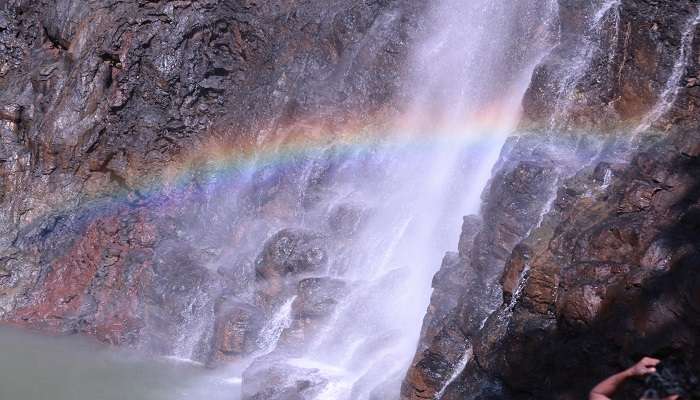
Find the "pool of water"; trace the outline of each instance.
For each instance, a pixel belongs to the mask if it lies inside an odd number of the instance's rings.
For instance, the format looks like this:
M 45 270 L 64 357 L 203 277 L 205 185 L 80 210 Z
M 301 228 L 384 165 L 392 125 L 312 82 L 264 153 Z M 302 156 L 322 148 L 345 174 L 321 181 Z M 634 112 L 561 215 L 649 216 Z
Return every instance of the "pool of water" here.
M 0 400 L 178 400 L 183 399 L 240 400 L 240 381 L 231 371 L 224 369 L 211 370 L 186 361 L 164 358 L 150 358 L 127 351 L 110 348 L 85 338 L 73 337 L 48 337 L 14 329 L 2 327 L 0 331 Z

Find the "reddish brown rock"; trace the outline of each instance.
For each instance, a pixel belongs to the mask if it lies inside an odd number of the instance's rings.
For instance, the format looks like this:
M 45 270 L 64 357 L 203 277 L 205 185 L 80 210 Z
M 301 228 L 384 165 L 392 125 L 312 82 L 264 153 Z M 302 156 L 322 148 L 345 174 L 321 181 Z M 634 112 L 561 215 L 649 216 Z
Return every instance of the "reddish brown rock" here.
M 209 359 L 209 363 L 214 364 L 227 361 L 237 361 L 259 349 L 257 340 L 265 319 L 265 314 L 263 310 L 235 299 L 227 299 L 220 302 L 217 307 L 213 341 L 213 352 Z
M 501 277 L 503 265 L 514 246 L 526 236 L 529 226 L 536 223 L 551 194 L 551 187 L 556 179 L 556 170 L 548 162 L 515 162 L 499 171 L 490 182 L 483 211 L 483 223 L 476 217 L 465 217 L 459 244 L 459 253 L 448 253 L 433 280 L 434 289 L 429 307 L 424 318 L 418 349 L 402 385 L 401 392 L 402 399 L 430 399 L 443 388 L 471 348 L 471 338 L 480 328 L 485 319 L 502 300 L 502 294 L 497 282 Z
M 666 3 L 643 1 L 623 1 L 609 8 L 596 25 L 593 20 L 600 7 L 611 3 L 585 3 L 568 0 L 560 0 L 561 42 L 536 69 L 523 102 L 525 116 L 522 126 L 542 128 L 552 124 L 552 117 L 556 118 L 555 125 L 562 130 L 604 132 L 620 127 L 627 129 L 638 125 L 660 100 L 659 96 L 666 88 L 667 81 L 672 78 L 672 67 L 680 55 L 679 48 L 683 30 L 697 12 L 692 2 Z M 693 109 L 685 105 L 676 116 L 687 115 L 686 121 L 694 118 L 687 112 Z M 668 124 L 658 123 L 657 128 L 667 130 Z M 692 66 L 688 76 L 695 76 Z
M 629 185 L 618 207 L 619 212 L 623 213 L 628 212 L 637 212 L 646 209 L 650 207 L 655 194 L 662 189 L 661 187 L 638 181 Z
M 195 330 L 203 343 L 211 343 L 216 302 L 222 292 L 232 293 L 249 303 L 254 303 L 256 259 L 265 238 L 282 226 L 294 226 L 300 171 L 259 171 L 259 184 L 247 191 L 225 173 L 210 164 L 212 158 L 247 156 L 260 146 L 283 147 L 305 134 L 320 140 L 334 132 L 356 132 L 397 112 L 403 82 L 400 71 L 416 33 L 424 4 L 410 0 L 368 3 L 357 0 L 330 5 L 325 3 L 233 2 L 206 0 L 201 2 L 99 1 L 78 6 L 69 0 L 35 1 L 8 0 L 0 8 L 0 319 L 51 331 L 89 333 L 114 343 L 138 343 L 151 351 L 188 356 L 197 339 L 184 335 L 187 329 Z M 291 278 L 289 293 L 285 291 L 288 274 L 304 275 L 325 267 L 324 256 L 297 249 L 287 261 L 267 257 L 259 267 L 258 294 L 267 292 L 269 310 L 294 290 L 300 277 Z M 361 213 L 352 207 L 341 207 L 330 217 L 333 234 L 347 237 L 361 226 Z M 311 207 L 327 193 L 328 177 L 320 176 L 309 180 L 302 207 Z M 239 214 L 232 218 L 231 201 L 240 198 Z M 208 355 L 209 348 L 193 352 Z
M 633 165 L 618 173 L 598 199 L 602 204 L 592 203 L 586 190 L 576 188 L 585 187 L 586 171 L 564 184 L 572 189 L 560 192 L 552 211 L 540 228 L 534 230 L 526 241 L 517 248 L 504 268 L 520 270 L 525 259 L 530 269 L 523 279 L 523 289 L 513 306 L 506 304 L 489 318 L 483 329 L 473 339 L 476 364 L 450 391 L 455 397 L 462 390 L 470 390 L 473 377 L 486 377 L 504 383 L 508 389 L 501 394 L 513 398 L 575 398 L 583 396 L 598 378 L 631 362 L 642 354 L 677 355 L 693 359 L 699 357 L 696 338 L 700 327 L 693 320 L 699 314 L 685 299 L 693 290 L 680 282 L 696 280 L 697 270 L 691 266 L 700 249 L 690 243 L 699 237 L 692 204 L 697 203 L 697 194 L 687 185 L 677 185 L 672 191 L 682 191 L 681 200 L 670 206 L 651 201 L 647 207 L 632 214 L 619 214 L 617 204 L 640 187 L 653 187 L 655 179 Z M 682 181 L 695 174 L 699 164 L 689 165 L 678 148 L 656 144 L 657 157 L 645 160 L 655 170 L 665 169 L 669 181 Z M 597 371 L 595 376 L 583 378 L 575 374 L 582 370 Z M 519 249 L 525 245 L 530 256 L 526 260 Z M 638 398 L 633 389 L 622 398 Z M 557 226 L 553 231 L 546 227 L 550 224 Z
M 130 244 L 128 238 L 120 234 L 120 222 L 115 218 L 106 218 L 94 222 L 87 228 L 83 237 L 71 246 L 64 256 L 53 261 L 48 267 L 44 276 L 40 277 L 30 296 L 35 297 L 11 313 L 7 320 L 13 323 L 55 333 L 82 332 L 92 334 L 104 341 L 115 344 L 128 343 L 144 324 L 140 310 L 143 305 L 144 288 L 149 285 L 152 272 L 150 257 L 152 250 L 141 243 Z M 133 235 L 139 236 L 146 232 L 153 232 L 153 227 L 146 222 L 133 225 Z M 140 264 L 129 264 L 128 260 L 135 252 L 146 256 Z

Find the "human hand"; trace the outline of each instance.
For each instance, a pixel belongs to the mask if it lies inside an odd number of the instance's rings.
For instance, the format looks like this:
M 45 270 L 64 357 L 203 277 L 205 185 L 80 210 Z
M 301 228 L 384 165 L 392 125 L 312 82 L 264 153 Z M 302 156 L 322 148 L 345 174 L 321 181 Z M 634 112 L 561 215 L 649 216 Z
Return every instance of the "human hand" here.
M 645 357 L 627 370 L 627 371 L 630 376 L 641 376 L 649 374 L 656 372 L 656 367 L 660 362 L 660 360 L 653 358 L 649 357 Z

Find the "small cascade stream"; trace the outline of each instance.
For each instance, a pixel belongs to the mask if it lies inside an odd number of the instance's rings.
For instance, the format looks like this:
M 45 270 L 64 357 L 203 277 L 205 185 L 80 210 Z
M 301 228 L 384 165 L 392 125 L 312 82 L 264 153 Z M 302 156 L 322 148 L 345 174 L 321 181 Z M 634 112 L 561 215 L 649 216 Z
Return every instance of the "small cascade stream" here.
M 598 52 L 604 50 L 607 42 L 608 62 L 611 63 L 615 53 L 619 28 L 620 13 L 619 8 L 621 4 L 621 0 L 605 0 L 598 3 L 591 18 L 580 39 L 580 43 L 573 48 L 572 61 L 564 65 L 558 72 L 558 90 L 555 102 L 554 111 L 551 116 L 547 128 L 551 130 L 562 129 L 567 122 L 567 117 L 575 103 L 577 87 L 585 75 Z M 614 36 L 607 41 L 605 37 L 606 26 L 613 26 L 609 31 L 614 32 Z
M 462 357 L 452 373 L 445 383 L 441 390 L 435 395 L 435 400 L 440 400 L 444 395 L 446 391 L 449 387 L 462 373 L 466 367 L 473 356 L 473 352 L 471 348 L 469 348 Z
M 273 350 L 284 329 L 288 328 L 291 322 L 291 308 L 296 296 L 292 296 L 285 302 L 279 308 L 267 322 L 259 334 L 257 340 L 257 344 L 260 350 L 256 353 L 263 356 Z
M 678 54 L 670 74 L 664 86 L 664 88 L 650 112 L 646 115 L 640 124 L 635 128 L 634 133 L 639 133 L 648 129 L 668 112 L 674 104 L 677 98 L 680 89 L 683 84 L 682 80 L 687 64 L 691 62 L 690 58 L 692 42 L 695 38 L 694 32 L 700 21 L 700 6 L 698 6 L 696 14 L 690 17 L 689 21 L 685 25 L 682 31 L 680 46 L 678 50 Z
M 590 171 L 600 161 L 627 161 L 631 150 L 638 146 L 639 134 L 647 130 L 656 123 L 673 107 L 682 84 L 681 80 L 688 64 L 696 28 L 700 20 L 700 8 L 681 29 L 682 35 L 675 62 L 655 105 L 628 137 L 617 137 L 614 133 L 607 138 L 598 138 L 584 145 L 589 149 L 582 151 L 578 149 L 578 144 L 554 141 L 546 145 L 547 153 L 555 159 L 561 157 L 564 162 L 551 185 L 552 193 L 540 211 L 538 222 L 532 226 L 524 236 L 526 238 L 543 224 L 557 197 L 557 189 L 560 183 L 582 171 Z M 568 129 L 568 119 L 574 110 L 576 91 L 581 80 L 589 70 L 594 59 L 599 52 L 603 51 L 607 52 L 608 71 L 612 67 L 617 49 L 618 36 L 620 32 L 620 8 L 623 3 L 619 0 L 606 0 L 598 3 L 592 14 L 582 36 L 580 45 L 575 47 L 573 61 L 560 68 L 557 73 L 558 91 L 553 112 L 545 129 L 546 134 L 557 134 Z M 526 261 L 509 300 L 482 321 L 480 329 L 484 329 L 488 322 L 491 335 L 499 335 L 507 330 L 512 318 L 514 309 L 522 297 L 530 275 L 530 264 Z M 470 357 L 471 346 L 467 350 L 455 367 L 450 377 L 435 397 L 436 400 L 441 398 L 456 378 L 464 369 Z M 599 187 L 587 190 L 586 196 L 594 196 L 607 190 L 611 185 L 612 171 L 607 169 Z M 590 153 L 589 157 L 584 155 Z
M 116 222 L 136 228 L 108 231 L 65 220 L 66 232 L 80 239 L 69 254 L 80 267 L 120 259 L 85 272 L 62 258 L 47 261 L 40 272 L 66 274 L 84 297 L 40 296 L 43 284 L 61 286 L 42 275 L 32 287 L 12 286 L 13 310 L 0 310 L 20 322 L 58 333 L 85 333 L 132 349 L 114 351 L 80 338 L 41 337 L 2 328 L 0 338 L 0 398 L 70 400 L 131 398 L 149 400 L 400 400 L 411 389 L 434 400 L 458 398 L 495 367 L 480 357 L 521 320 L 519 310 L 542 273 L 536 262 L 563 260 L 548 256 L 569 202 L 580 201 L 619 201 L 608 209 L 619 210 L 627 196 L 645 197 L 647 186 L 666 194 L 664 181 L 624 191 L 622 166 L 652 131 L 670 120 L 694 59 L 700 8 L 681 26 L 677 51 L 666 40 L 653 68 L 646 47 L 628 57 L 625 33 L 638 11 L 624 0 L 594 0 L 560 9 L 561 0 L 435 0 L 424 8 L 412 5 L 329 7 L 310 17 L 294 4 L 219 4 L 236 23 L 216 19 L 211 29 L 195 26 L 184 42 L 211 41 L 188 49 L 193 63 L 203 58 L 214 67 L 188 84 L 186 104 L 200 104 L 194 110 L 171 109 L 189 125 L 161 121 L 182 139 L 156 138 L 183 148 L 180 160 L 163 158 L 164 173 L 154 175 L 155 189 L 142 195 L 114 169 L 121 166 L 117 155 L 87 154 L 83 186 L 125 186 Z M 115 48 L 92 58 L 107 86 L 92 97 L 110 97 L 108 115 L 131 112 L 134 103 L 117 87 L 138 67 L 149 73 L 147 62 L 134 66 Z M 48 95 L 57 83 L 49 79 L 84 43 L 64 45 L 61 35 L 75 34 L 67 24 L 41 30 L 42 50 L 63 59 L 45 67 L 47 79 L 36 89 L 37 103 L 54 101 Z M 634 125 L 627 133 L 622 128 L 629 86 L 621 84 L 628 67 L 646 80 L 648 68 L 664 82 L 649 84 L 660 92 L 630 117 Z M 20 140 L 35 146 L 20 128 L 33 122 L 34 107 L 14 104 L 0 116 Z M 270 107 L 242 109 L 224 110 L 234 90 L 250 90 L 262 105 L 270 94 Z M 377 82 L 353 78 L 361 71 L 380 81 L 386 68 L 405 62 L 385 88 L 357 88 Z M 183 2 L 148 23 L 175 25 L 174 13 L 208 6 Z M 52 253 L 24 244 L 17 233 L 18 250 L 44 262 Z M 321 39 L 286 46 L 277 39 L 315 36 Z M 400 58 L 395 64 L 375 54 L 379 48 Z M 43 304 L 44 299 L 59 299 L 62 314 Z M 284 23 L 299 24 L 298 34 L 286 36 Z M 318 72 L 319 82 L 301 84 L 310 71 Z M 234 66 L 214 66 L 221 52 Z M 158 88 L 183 79 L 174 76 L 157 81 Z M 479 360 L 478 376 L 469 382 L 474 358 Z M 654 192 L 639 201 L 641 210 L 649 207 Z M 46 234 L 63 234 L 58 219 Z M 8 282 L 13 275 L 0 264 L 0 277 Z M 377 116 L 352 114 L 376 106 Z M 288 63 L 279 75 L 267 64 Z M 44 229 L 38 230 L 31 239 L 43 244 Z M 496 384 L 517 391 L 496 373 Z M 250 72 L 252 65 L 270 69 L 269 73 Z M 640 68 L 624 66 L 627 59 L 638 61 Z M 314 57 L 297 57 L 314 46 Z M 104 334 L 99 324 L 116 321 Z M 101 147 L 101 132 L 89 149 Z M 39 142 L 36 152 L 50 153 Z M 207 116 L 199 123 L 190 114 Z

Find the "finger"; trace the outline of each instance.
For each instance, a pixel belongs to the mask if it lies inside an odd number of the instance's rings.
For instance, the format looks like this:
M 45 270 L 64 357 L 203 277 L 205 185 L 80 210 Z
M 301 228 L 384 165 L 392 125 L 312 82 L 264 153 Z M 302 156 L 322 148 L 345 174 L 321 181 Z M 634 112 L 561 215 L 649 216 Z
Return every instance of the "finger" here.
M 658 359 L 653 358 L 649 357 L 645 357 L 640 361 L 645 365 L 649 365 L 654 366 L 660 363 L 660 360 Z

